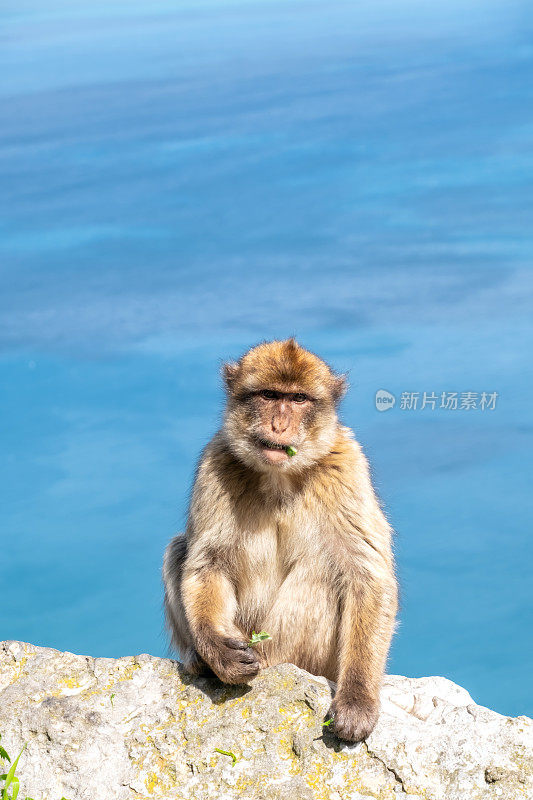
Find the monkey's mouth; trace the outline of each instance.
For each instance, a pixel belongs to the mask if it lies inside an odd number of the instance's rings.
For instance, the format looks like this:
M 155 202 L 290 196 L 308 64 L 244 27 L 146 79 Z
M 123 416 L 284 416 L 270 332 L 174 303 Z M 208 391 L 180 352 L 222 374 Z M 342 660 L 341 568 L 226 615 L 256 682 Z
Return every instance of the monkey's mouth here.
M 257 438 L 257 442 L 262 449 L 280 450 L 285 451 L 288 445 L 279 444 L 262 438 Z
M 256 437 L 256 443 L 265 458 L 269 463 L 274 464 L 280 463 L 289 459 L 289 456 L 287 450 L 290 445 L 285 445 L 268 440 L 261 437 Z

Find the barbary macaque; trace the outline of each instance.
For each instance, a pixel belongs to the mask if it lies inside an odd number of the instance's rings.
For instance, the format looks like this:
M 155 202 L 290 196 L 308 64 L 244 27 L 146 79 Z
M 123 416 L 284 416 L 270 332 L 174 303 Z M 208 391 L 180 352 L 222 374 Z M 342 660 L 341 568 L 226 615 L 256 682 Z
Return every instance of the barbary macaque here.
M 223 366 L 227 400 L 223 426 L 203 451 L 195 480 L 185 535 L 174 538 L 166 550 L 163 570 L 167 622 L 185 668 L 196 674 L 211 670 L 225 683 L 238 684 L 251 680 L 262 667 L 288 662 L 338 683 L 331 710 L 335 735 L 348 741 L 360 741 L 372 731 L 379 714 L 379 693 L 397 610 L 397 588 L 391 544 L 391 531 L 374 493 L 365 456 L 350 430 L 339 422 L 336 407 L 346 388 L 345 377 L 334 374 L 325 362 L 292 340 L 263 343 L 249 350 L 238 362 Z M 267 631 L 272 638 L 256 649 L 249 645 L 252 632 Z

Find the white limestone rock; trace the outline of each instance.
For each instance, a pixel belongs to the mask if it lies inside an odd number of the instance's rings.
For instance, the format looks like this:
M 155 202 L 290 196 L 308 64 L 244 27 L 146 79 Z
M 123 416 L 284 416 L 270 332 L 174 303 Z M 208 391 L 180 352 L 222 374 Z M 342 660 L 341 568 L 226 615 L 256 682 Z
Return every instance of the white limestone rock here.
M 367 741 L 353 746 L 338 741 L 323 723 L 332 696 L 329 683 L 288 664 L 266 670 L 248 687 L 230 687 L 209 679 L 191 679 L 177 662 L 145 655 L 116 659 L 95 659 L 17 642 L 0 643 L 0 730 L 3 745 L 13 758 L 27 741 L 17 772 L 21 785 L 20 796 L 39 800 L 141 800 L 158 797 L 167 800 L 273 800 L 280 797 L 295 800 L 415 800 L 533 800 L 533 722 L 526 717 L 508 718 L 475 704 L 465 690 L 442 677 L 415 679 L 388 675 L 382 690 L 382 710 L 378 725 Z M 218 752 L 216 748 L 233 752 L 237 760 Z

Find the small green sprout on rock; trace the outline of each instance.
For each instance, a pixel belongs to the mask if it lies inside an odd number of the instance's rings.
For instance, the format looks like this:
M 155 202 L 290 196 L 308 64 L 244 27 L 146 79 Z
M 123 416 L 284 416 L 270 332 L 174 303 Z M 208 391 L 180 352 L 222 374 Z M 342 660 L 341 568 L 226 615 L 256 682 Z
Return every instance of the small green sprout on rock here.
M 27 746 L 26 742 L 12 765 L 8 772 L 0 775 L 0 800 L 17 800 L 20 788 L 19 778 L 15 774 L 19 759 Z M 9 762 L 11 765 L 11 760 L 8 754 L 4 748 L 0 745 L 0 759 Z M 26 796 L 24 800 L 34 800 Z M 68 800 L 62 796 L 61 800 Z
M 110 697 L 110 701 L 113 708 L 114 707 L 114 703 L 115 693 L 112 693 Z
M 232 766 L 234 766 L 237 760 L 236 756 L 233 752 L 224 750 L 219 748 L 214 748 L 215 752 L 217 752 L 221 754 L 232 758 Z
M 285 449 L 285 451 L 289 457 L 292 457 L 296 455 L 298 451 L 297 450 L 297 449 L 289 445 Z
M 256 631 L 252 631 L 252 636 L 248 643 L 249 646 L 254 646 L 264 641 L 272 639 L 271 638 L 270 634 L 266 633 L 264 630 L 259 633 L 254 632 Z
M 0 775 L 0 779 L 3 783 L 3 786 L 0 786 L 2 800 L 16 800 L 19 792 L 19 780 L 15 773 L 19 760 L 26 747 L 25 743 L 22 749 L 17 757 L 12 764 L 8 772 Z M 2 747 L 2 758 L 8 761 L 11 763 L 9 756 Z
M 0 759 L 3 759 L 11 763 L 11 760 L 8 754 L 4 748 L 0 745 Z M 0 736 L 0 741 L 1 739 L 1 734 Z

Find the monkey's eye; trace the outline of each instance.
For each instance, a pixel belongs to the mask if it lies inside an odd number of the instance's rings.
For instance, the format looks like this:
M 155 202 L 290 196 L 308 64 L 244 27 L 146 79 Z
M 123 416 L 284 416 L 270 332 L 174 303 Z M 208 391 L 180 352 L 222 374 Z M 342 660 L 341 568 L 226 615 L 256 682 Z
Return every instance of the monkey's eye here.
M 278 395 L 279 394 L 275 391 L 271 390 L 263 390 L 259 392 L 259 394 L 263 399 L 269 400 L 273 400 L 277 399 Z
M 307 401 L 308 400 L 308 396 L 306 394 L 302 393 L 296 393 L 292 395 L 292 401 L 298 403 L 302 403 Z

